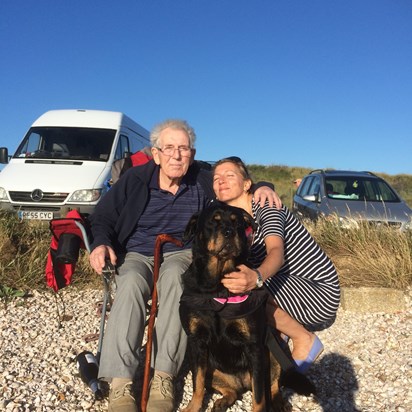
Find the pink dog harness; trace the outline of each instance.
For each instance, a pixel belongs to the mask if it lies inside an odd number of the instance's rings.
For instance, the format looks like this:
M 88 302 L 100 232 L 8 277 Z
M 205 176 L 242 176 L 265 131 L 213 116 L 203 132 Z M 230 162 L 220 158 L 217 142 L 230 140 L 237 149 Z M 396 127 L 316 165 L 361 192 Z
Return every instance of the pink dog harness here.
M 266 288 L 260 288 L 243 295 L 236 295 L 222 296 L 222 292 L 219 296 L 212 296 L 209 294 L 191 294 L 184 291 L 181 297 L 180 304 L 187 307 L 188 309 L 202 311 L 212 311 L 224 318 L 229 319 L 234 319 L 243 317 L 252 313 L 266 303 L 268 296 Z

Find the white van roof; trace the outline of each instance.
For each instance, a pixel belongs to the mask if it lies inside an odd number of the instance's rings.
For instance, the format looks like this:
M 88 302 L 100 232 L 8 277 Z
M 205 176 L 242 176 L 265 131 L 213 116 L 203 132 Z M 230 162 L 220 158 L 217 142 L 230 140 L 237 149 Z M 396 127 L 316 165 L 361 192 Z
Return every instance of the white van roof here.
M 72 110 L 52 110 L 45 113 L 38 118 L 32 125 L 32 127 L 42 126 L 71 127 L 92 127 L 106 129 L 117 129 L 121 126 L 126 127 L 144 135 L 147 134 L 147 130 L 135 122 L 131 118 L 120 112 L 97 110 L 74 109 Z

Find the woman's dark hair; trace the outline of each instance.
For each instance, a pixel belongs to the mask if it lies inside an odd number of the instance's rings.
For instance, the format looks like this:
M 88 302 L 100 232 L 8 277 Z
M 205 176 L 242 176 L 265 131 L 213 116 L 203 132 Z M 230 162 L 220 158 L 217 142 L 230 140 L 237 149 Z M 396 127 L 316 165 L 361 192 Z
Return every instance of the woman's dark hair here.
M 234 164 L 238 166 L 242 175 L 244 179 L 248 179 L 252 181 L 253 184 L 253 180 L 244 162 L 239 157 L 235 156 L 231 156 L 219 160 L 215 163 L 213 164 L 212 171 L 214 173 L 217 166 L 221 164 L 229 162 Z

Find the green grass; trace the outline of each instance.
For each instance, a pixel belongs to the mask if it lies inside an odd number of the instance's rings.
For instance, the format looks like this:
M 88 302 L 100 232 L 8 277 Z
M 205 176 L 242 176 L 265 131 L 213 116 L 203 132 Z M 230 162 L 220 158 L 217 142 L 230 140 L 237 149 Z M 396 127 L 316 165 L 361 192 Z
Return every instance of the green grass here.
M 319 244 L 332 260 L 337 268 L 342 286 L 352 287 L 366 286 L 375 287 L 389 287 L 403 290 L 412 284 L 412 231 L 406 232 L 401 232 L 389 226 L 374 227 L 365 222 L 358 224 L 358 227 L 347 229 L 341 227 L 335 221 L 323 219 L 315 223 L 307 221 L 305 225 Z
M 21 221 L 17 219 L 16 215 L 0 210 L 0 287 L 0 296 L 5 294 L 4 290 L 10 291 L 15 290 L 25 291 L 35 289 L 46 289 L 45 272 L 46 262 L 51 240 L 51 235 L 48 222 L 36 221 Z M 74 283 L 81 286 L 91 284 L 99 278 L 93 273 L 88 264 L 88 259 L 86 252 L 82 250 L 76 269 L 76 273 L 74 276 Z
M 316 224 L 311 222 L 303 222 L 320 245 L 331 258 L 337 268 L 342 286 L 367 286 L 390 287 L 400 289 L 404 289 L 412 284 L 412 233 L 402 233 L 389 227 L 374 228 L 366 224 L 350 230 L 342 228 L 330 220 L 319 220 Z M 35 221 L 19 221 L 14 214 L 10 214 L 0 211 L 0 299 L 6 300 L 34 289 L 41 290 L 47 289 L 45 278 L 45 267 L 51 239 L 48 223 Z M 82 288 L 101 288 L 101 278 L 90 268 L 86 251 L 82 250 L 73 277 L 73 285 Z
M 411 233 L 403 234 L 388 228 L 374 229 L 367 225 L 361 225 L 358 229 L 348 230 L 343 229 L 329 221 L 320 221 L 316 224 L 309 222 L 304 223 L 309 229 L 317 241 L 332 259 L 336 266 L 343 286 L 382 286 L 402 289 L 412 284 L 412 246 Z M 0 298 L 10 298 L 34 289 L 46 289 L 45 267 L 51 239 L 51 235 L 48 222 L 30 221 L 19 221 L 14 213 L 8 213 L 0 209 Z M 290 207 L 295 189 L 292 181 L 305 175 L 312 169 L 277 165 L 268 166 L 248 165 L 254 181 L 265 180 L 273 183 L 284 204 Z M 86 251 L 82 249 L 73 279 L 73 285 L 80 287 L 101 287 L 101 280 L 90 268 Z M 375 173 L 388 181 L 408 203 L 412 206 L 412 175 L 390 175 Z

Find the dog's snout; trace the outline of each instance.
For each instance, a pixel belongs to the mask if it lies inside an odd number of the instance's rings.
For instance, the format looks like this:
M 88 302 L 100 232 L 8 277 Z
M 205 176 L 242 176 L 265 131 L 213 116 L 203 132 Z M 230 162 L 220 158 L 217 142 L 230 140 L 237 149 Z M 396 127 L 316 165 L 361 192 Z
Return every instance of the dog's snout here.
M 233 228 L 225 228 L 224 232 L 224 236 L 227 238 L 232 237 L 234 234 L 235 233 Z

